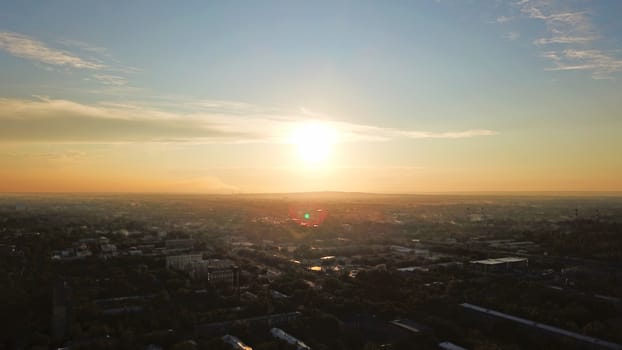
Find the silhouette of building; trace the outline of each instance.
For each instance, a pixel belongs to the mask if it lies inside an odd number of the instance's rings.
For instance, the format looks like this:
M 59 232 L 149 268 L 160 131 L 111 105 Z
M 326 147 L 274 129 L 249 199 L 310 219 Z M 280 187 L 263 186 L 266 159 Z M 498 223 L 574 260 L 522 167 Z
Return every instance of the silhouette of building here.
M 67 337 L 71 325 L 72 307 L 73 302 L 72 291 L 67 282 L 64 281 L 57 284 L 53 289 L 52 304 L 52 335 L 55 340 L 62 340 Z

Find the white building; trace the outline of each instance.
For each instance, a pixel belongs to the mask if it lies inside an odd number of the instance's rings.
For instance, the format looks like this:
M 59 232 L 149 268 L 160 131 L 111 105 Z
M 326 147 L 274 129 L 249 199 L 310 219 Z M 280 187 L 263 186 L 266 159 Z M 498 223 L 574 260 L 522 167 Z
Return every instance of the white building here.
M 512 257 L 506 257 L 502 258 L 490 259 L 471 261 L 471 265 L 485 272 L 492 271 L 500 272 L 501 271 L 510 271 L 515 269 L 524 268 L 528 266 L 528 258 Z
M 290 335 L 281 329 L 277 328 L 272 328 L 270 331 L 272 335 L 276 338 L 284 341 L 288 343 L 289 344 L 293 345 L 299 350 L 311 350 L 311 348 L 301 341 L 294 337 Z
M 187 254 L 183 255 L 175 255 L 166 257 L 166 269 L 172 269 L 180 271 L 186 271 L 187 266 L 189 266 L 192 262 L 196 261 L 200 261 L 204 258 L 202 254 Z
M 228 334 L 222 337 L 222 340 L 233 347 L 233 349 L 240 350 L 252 350 L 252 347 L 248 346 L 245 344 L 239 339 L 238 338 Z
M 438 344 L 438 346 L 440 349 L 449 350 L 468 350 L 464 348 L 450 342 L 442 342 Z

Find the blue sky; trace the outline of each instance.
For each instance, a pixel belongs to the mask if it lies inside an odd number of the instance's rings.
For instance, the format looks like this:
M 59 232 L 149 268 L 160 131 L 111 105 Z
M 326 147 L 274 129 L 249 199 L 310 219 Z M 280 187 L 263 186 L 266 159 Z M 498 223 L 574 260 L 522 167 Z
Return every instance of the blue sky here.
M 0 7 L 0 123 L 6 131 L 0 133 L 0 161 L 17 169 L 9 178 L 41 166 L 41 156 L 72 161 L 59 164 L 45 160 L 57 177 L 68 174 L 94 177 L 90 183 L 114 183 L 116 178 L 87 175 L 86 169 L 109 165 L 138 176 L 137 160 L 162 183 L 208 178 L 241 191 L 297 191 L 296 185 L 279 187 L 274 179 L 303 177 L 308 185 L 300 190 L 336 189 L 390 192 L 496 190 L 622 190 L 622 182 L 616 181 L 622 166 L 616 155 L 619 146 L 622 64 L 622 3 L 618 1 L 493 0 L 485 1 L 432 0 L 428 1 L 217 1 L 2 1 Z M 283 145 L 290 126 L 302 120 L 322 120 L 343 135 L 333 157 L 331 174 L 291 174 L 282 170 L 299 167 Z M 265 179 L 247 179 L 241 169 L 249 166 L 266 172 Z M 362 167 L 368 176 L 355 186 L 345 179 Z M 35 177 L 23 186 L 54 190 Z M 386 178 L 387 169 L 408 169 L 408 173 L 395 172 L 400 180 Z M 556 181 L 554 175 L 574 172 L 578 175 Z M 180 155 L 204 159 L 199 166 Z M 462 174 L 465 181 L 455 181 L 455 174 Z M 378 183 L 400 183 L 392 187 Z

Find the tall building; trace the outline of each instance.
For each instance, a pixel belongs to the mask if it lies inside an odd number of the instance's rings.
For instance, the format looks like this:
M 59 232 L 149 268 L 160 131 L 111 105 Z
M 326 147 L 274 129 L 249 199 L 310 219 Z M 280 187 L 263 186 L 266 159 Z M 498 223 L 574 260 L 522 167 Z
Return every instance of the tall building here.
M 71 325 L 72 307 L 72 291 L 67 282 L 64 281 L 57 284 L 53 289 L 52 304 L 52 335 L 55 340 L 60 341 L 67 337 Z

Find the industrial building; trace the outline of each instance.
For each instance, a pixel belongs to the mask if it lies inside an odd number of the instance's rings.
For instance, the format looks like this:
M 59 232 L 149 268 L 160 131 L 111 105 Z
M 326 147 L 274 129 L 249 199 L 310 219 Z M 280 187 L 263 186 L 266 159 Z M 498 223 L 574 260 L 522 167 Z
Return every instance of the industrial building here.
M 212 335 L 210 334 L 218 333 L 222 334 L 222 332 L 227 331 L 235 325 L 242 324 L 246 324 L 250 327 L 270 327 L 284 324 L 288 324 L 299 319 L 302 313 L 295 311 L 295 312 L 291 312 L 275 314 L 234 320 L 201 324 L 195 326 L 195 333 L 201 336 Z
M 241 341 L 241 340 L 234 336 L 227 334 L 222 337 L 223 342 L 224 342 L 232 346 L 233 349 L 238 350 L 252 350 L 252 347 L 248 346 Z
M 188 273 L 194 279 L 207 280 L 211 285 L 226 286 L 231 286 L 237 289 L 239 285 L 239 268 L 235 265 L 233 261 L 225 259 L 203 259 L 203 254 L 188 254 L 184 255 L 167 256 L 166 260 L 166 265 L 167 269 L 171 269 Z
M 192 261 L 187 272 L 195 279 L 200 279 L 208 281 L 211 285 L 226 285 L 237 286 L 239 283 L 239 268 L 230 260 L 209 259 L 205 260 Z
M 284 341 L 291 345 L 295 346 L 297 350 L 311 350 L 311 348 L 301 341 L 287 333 L 281 329 L 277 328 L 272 328 L 270 331 L 272 335 L 276 338 Z
M 519 269 L 523 269 L 528 267 L 528 259 L 519 257 L 506 257 L 502 258 L 479 260 L 471 261 L 470 265 L 476 269 L 485 272 L 505 272 Z
M 459 305 L 463 307 L 463 308 L 476 314 L 501 321 L 509 322 L 529 328 L 530 332 L 535 331 L 555 336 L 576 342 L 580 344 L 586 345 L 593 349 L 622 350 L 622 345 L 597 338 L 588 336 L 563 329 L 553 326 L 514 316 L 494 310 L 467 303 L 464 303 Z
M 203 259 L 203 254 L 187 254 L 183 255 L 175 255 L 166 257 L 166 269 L 172 269 L 180 271 L 185 271 L 187 266 L 191 264 L 191 263 L 195 261 L 199 261 Z
M 438 344 L 438 346 L 439 348 L 445 350 L 467 350 L 467 349 L 457 345 L 450 342 L 442 342 Z

